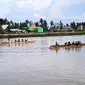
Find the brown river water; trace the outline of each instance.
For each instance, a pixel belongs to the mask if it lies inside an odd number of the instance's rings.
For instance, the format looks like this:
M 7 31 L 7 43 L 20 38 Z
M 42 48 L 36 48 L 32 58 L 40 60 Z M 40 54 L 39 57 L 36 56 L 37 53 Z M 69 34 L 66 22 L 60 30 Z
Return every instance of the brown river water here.
M 85 85 L 85 47 L 80 48 L 76 49 L 70 49 L 66 50 L 66 49 L 55 50 L 51 50 L 49 49 L 50 45 L 51 45 L 55 44 L 56 40 L 59 44 L 62 44 L 66 42 L 67 41 L 74 41 L 79 40 L 83 42 L 84 44 L 85 40 L 85 35 L 79 35 L 77 36 L 65 36 L 47 37 L 37 37 L 23 38 L 25 39 L 32 40 L 36 40 L 36 42 L 34 43 L 15 45 L 0 45 L 0 85 Z M 14 40 L 16 39 L 12 39 L 10 40 Z M 2 39 L 5 40 L 7 39 Z M 22 39 L 21 37 L 20 39 Z

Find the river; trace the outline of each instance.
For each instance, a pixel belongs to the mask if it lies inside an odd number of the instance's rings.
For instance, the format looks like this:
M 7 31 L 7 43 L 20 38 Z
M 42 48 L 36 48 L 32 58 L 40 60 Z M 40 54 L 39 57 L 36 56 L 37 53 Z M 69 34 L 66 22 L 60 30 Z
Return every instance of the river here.
M 74 41 L 79 40 L 83 42 L 85 42 L 85 35 L 79 35 L 77 36 L 64 36 L 46 37 L 37 37 L 23 38 L 25 39 L 32 40 L 36 40 L 36 42 L 34 43 L 25 44 L 17 45 L 0 45 L 0 85 L 85 85 L 85 47 L 84 47 L 77 49 L 69 49 L 67 50 L 63 49 L 57 50 L 53 50 L 49 49 L 50 45 L 51 45 L 55 44 L 56 40 L 59 44 L 62 44 L 66 42 L 67 41 Z M 12 38 L 11 40 L 16 40 Z M 21 37 L 20 39 L 22 39 Z M 4 40 L 6 40 L 5 38 Z

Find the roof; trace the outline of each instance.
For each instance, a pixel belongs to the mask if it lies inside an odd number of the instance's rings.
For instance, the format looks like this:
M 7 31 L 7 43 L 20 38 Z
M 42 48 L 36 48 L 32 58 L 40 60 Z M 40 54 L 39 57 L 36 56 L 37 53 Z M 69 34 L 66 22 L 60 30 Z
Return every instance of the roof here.
M 21 31 L 23 30 L 17 29 L 10 29 L 10 31 Z
M 2 25 L 2 28 L 5 29 L 9 26 L 7 25 Z
M 57 28 L 53 27 L 52 27 L 48 30 L 57 30 Z
M 41 27 L 31 26 L 28 28 L 43 28 Z

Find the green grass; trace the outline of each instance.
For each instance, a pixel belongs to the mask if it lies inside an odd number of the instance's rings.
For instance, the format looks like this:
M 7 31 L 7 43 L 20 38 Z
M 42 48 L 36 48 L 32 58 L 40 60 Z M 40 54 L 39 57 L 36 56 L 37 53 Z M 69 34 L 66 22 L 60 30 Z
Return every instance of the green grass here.
M 25 37 L 39 37 L 52 36 L 65 36 L 78 35 L 85 35 L 85 31 L 77 31 L 75 32 L 51 32 L 39 33 L 35 33 L 21 34 L 13 34 L 15 35 L 11 34 L 5 35 L 0 36 L 0 38 L 12 38 Z

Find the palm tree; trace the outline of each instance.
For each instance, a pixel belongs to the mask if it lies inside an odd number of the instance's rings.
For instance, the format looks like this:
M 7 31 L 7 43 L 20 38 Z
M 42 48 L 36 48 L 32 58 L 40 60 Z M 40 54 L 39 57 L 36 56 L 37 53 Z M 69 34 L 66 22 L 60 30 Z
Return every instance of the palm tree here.
M 53 20 L 52 22 L 51 20 L 50 25 L 53 26 L 54 24 Z
M 44 20 L 43 23 L 44 32 L 48 31 L 48 25 L 46 20 Z
M 60 29 L 63 29 L 63 24 L 61 20 L 60 23 Z
M 27 20 L 24 22 L 27 24 L 30 22 Z
M 39 22 L 35 22 L 35 26 L 39 26 Z
M 39 22 L 40 22 L 42 26 L 43 23 L 43 19 L 41 18 Z
M 0 24 L 1 26 L 4 22 L 4 21 L 1 17 L 0 19 Z

